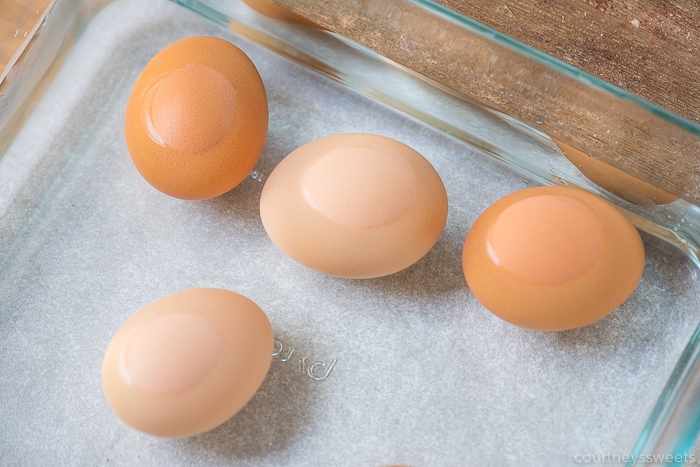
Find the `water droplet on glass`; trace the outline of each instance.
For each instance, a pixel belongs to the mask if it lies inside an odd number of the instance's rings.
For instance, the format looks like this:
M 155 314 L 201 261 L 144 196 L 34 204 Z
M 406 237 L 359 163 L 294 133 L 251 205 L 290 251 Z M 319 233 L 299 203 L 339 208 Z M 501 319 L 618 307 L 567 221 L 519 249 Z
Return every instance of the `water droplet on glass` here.
M 262 182 L 264 178 L 263 174 L 257 171 L 253 170 L 250 174 L 250 177 L 258 181 L 258 182 Z

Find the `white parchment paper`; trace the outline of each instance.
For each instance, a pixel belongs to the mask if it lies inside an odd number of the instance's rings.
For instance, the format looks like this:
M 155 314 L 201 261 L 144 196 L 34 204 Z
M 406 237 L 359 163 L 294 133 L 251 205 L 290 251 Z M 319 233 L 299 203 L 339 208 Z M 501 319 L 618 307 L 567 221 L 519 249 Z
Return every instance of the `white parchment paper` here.
M 640 287 L 620 309 L 591 327 L 563 333 L 542 333 L 519 329 L 492 316 L 471 296 L 461 272 L 461 247 L 470 225 L 492 201 L 532 183 L 482 154 L 225 31 L 168 1 L 119 0 L 100 13 L 89 25 L 0 165 L 0 465 L 134 465 L 351 466 L 576 465 L 584 454 L 628 454 L 698 320 L 698 282 L 684 257 L 655 239 L 644 236 L 648 260 Z M 426 155 L 443 179 L 451 202 L 447 226 L 435 248 L 417 264 L 395 275 L 371 280 L 346 280 L 314 273 L 286 257 L 268 240 L 258 216 L 259 197 L 266 176 L 287 153 L 311 139 L 342 132 L 372 132 L 398 139 Z M 226 288 L 248 296 L 266 310 L 281 348 L 260 391 L 240 413 L 219 428 L 193 439 L 157 439 L 129 428 L 114 415 L 102 396 L 100 374 L 103 354 L 113 334 L 130 315 L 154 299 L 182 289 L 201 286 Z M 149 58 L 175 39 L 195 34 L 217 35 L 236 43 L 250 55 L 264 79 L 270 102 L 270 135 L 254 176 L 218 199 L 196 202 L 173 199 L 155 190 L 140 177 L 129 159 L 123 136 L 123 114 L 132 84 Z M 335 362 L 328 377 L 318 382 L 308 375 L 308 365 L 317 362 L 317 374 Z

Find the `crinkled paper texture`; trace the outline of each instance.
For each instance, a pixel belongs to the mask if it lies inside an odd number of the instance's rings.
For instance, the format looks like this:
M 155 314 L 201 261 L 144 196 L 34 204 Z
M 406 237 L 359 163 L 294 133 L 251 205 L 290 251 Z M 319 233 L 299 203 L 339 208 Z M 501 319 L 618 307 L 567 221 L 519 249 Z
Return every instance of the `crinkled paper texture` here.
M 461 247 L 471 224 L 492 201 L 532 183 L 481 153 L 238 37 L 171 3 L 118 0 L 92 20 L 0 164 L 0 464 L 6 465 L 124 465 L 353 466 L 574 465 L 577 455 L 629 453 L 697 322 L 698 282 L 684 257 L 650 236 L 644 236 L 648 259 L 640 287 L 620 309 L 592 326 L 560 334 L 522 330 L 500 320 L 481 307 L 466 287 L 461 268 Z M 265 177 L 286 154 L 311 139 L 342 132 L 372 132 L 398 139 L 425 155 L 443 178 L 451 204 L 446 229 L 434 249 L 414 266 L 392 276 L 369 280 L 350 280 L 324 276 L 291 261 L 269 241 L 259 219 L 258 204 Z M 281 348 L 260 391 L 237 416 L 213 431 L 187 440 L 158 439 L 130 429 L 114 415 L 102 396 L 100 376 L 103 354 L 113 334 L 130 315 L 152 300 L 181 289 L 206 286 L 230 289 L 250 297 L 267 312 Z M 250 177 L 225 196 L 201 202 L 175 200 L 155 190 L 139 176 L 129 159 L 123 136 L 124 110 L 132 84 L 147 61 L 168 43 L 192 34 L 215 34 L 236 43 L 249 54 L 263 77 L 270 100 L 269 138 L 257 169 L 263 181 Z M 316 374 L 336 362 L 327 378 L 318 382 L 308 375 L 308 366 L 317 361 Z

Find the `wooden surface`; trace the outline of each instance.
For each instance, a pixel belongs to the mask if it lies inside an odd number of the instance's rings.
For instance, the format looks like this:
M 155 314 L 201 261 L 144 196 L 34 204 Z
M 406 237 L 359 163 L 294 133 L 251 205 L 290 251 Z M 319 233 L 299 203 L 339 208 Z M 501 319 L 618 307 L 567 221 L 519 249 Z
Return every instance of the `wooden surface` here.
M 13 56 L 22 46 L 27 36 L 41 18 L 43 11 L 51 0 L 0 0 L 0 74 L 3 71 Z
M 441 4 L 565 62 L 695 122 L 700 124 L 700 0 L 501 0 L 497 2 L 478 0 L 436 0 Z
M 546 133 L 556 139 L 612 166 L 681 198 L 700 205 L 700 136 L 690 132 L 632 101 L 587 85 L 585 81 L 570 77 L 465 28 L 406 0 L 356 0 L 272 0 L 277 3 L 404 66 L 454 91 L 465 99 L 503 112 Z M 619 10 L 581 0 L 507 0 L 498 2 L 477 0 L 440 0 L 446 5 L 545 52 L 693 121 L 700 122 L 700 65 L 692 51 L 696 45 L 697 34 L 689 19 L 679 30 L 660 20 L 647 24 L 626 22 L 626 15 L 638 16 L 636 11 L 612 14 Z M 651 5 L 652 1 L 635 0 L 624 5 Z M 662 34 L 652 31 L 662 26 L 669 29 Z M 689 2 L 685 7 L 699 9 L 689 0 L 678 0 Z M 670 41 L 684 42 L 683 48 Z M 665 2 L 668 8 L 676 3 Z

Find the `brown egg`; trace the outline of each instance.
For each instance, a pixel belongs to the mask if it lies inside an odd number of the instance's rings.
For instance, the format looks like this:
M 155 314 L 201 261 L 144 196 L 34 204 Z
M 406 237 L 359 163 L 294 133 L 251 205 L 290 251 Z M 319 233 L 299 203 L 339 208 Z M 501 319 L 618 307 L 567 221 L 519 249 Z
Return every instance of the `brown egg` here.
M 125 134 L 127 146 L 134 164 L 143 177 L 157 189 L 171 196 L 186 199 L 204 199 L 221 195 L 239 184 L 253 169 L 262 151 L 267 134 L 268 116 L 267 98 L 262 81 L 253 63 L 240 49 L 225 40 L 206 36 L 181 39 L 162 50 L 144 68 L 134 86 L 127 105 L 125 120 Z
M 283 7 L 276 4 L 270 0 L 243 0 L 244 3 L 261 14 L 271 18 L 286 22 L 298 24 L 313 27 L 319 27 L 317 24 Z
M 463 250 L 463 268 L 468 285 L 475 297 L 489 310 L 506 321 L 531 329 L 556 331 L 584 326 L 602 318 L 622 304 L 634 290 L 642 275 L 644 264 L 644 248 L 636 229 L 613 205 L 585 191 L 563 187 L 537 187 L 516 192 L 499 200 L 483 212 L 469 231 Z
M 387 275 L 408 267 L 424 256 L 438 240 L 445 225 L 447 214 L 447 197 L 444 186 L 438 174 L 426 159 L 413 149 L 395 140 L 382 136 L 366 134 L 342 134 L 319 139 L 301 146 L 286 157 L 269 176 L 261 194 L 260 213 L 264 227 L 274 244 L 296 261 L 321 273 L 350 278 L 367 278 Z
M 102 376 L 104 395 L 115 413 L 130 426 L 145 433 L 165 437 L 188 437 L 208 431 L 223 423 L 239 411 L 253 396 L 264 380 L 271 362 L 273 346 L 273 336 L 270 324 L 264 312 L 252 301 L 241 295 L 222 289 L 190 289 L 167 296 L 148 305 L 129 318 L 113 337 L 104 357 Z
M 569 160 L 590 180 L 599 186 L 628 201 L 639 204 L 640 200 L 649 200 L 656 204 L 667 204 L 679 199 L 649 183 L 632 176 L 621 170 L 609 165 L 557 140 L 553 140 Z

